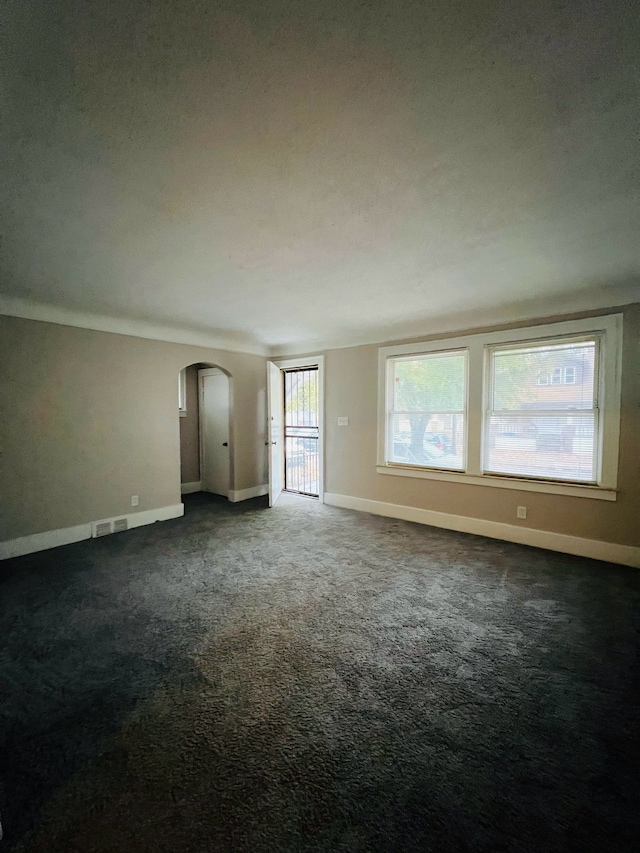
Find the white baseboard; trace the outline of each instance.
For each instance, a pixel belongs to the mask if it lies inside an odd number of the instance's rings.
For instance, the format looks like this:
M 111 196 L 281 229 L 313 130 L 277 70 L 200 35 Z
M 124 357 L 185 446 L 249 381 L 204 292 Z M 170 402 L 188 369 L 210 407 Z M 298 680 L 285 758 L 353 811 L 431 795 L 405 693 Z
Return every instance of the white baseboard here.
M 202 482 L 198 480 L 197 482 L 181 483 L 181 494 L 189 494 L 198 492 L 202 491 Z
M 0 542 L 0 559 L 6 559 L 77 542 L 91 538 L 92 534 L 92 523 L 48 531 Z
M 325 493 L 325 504 L 428 525 L 502 540 L 614 563 L 640 568 L 640 547 L 629 546 L 524 527 L 407 506 L 336 494 Z
M 233 490 L 229 491 L 228 498 L 230 502 L 239 502 L 245 500 L 250 499 L 268 494 L 269 488 L 268 484 L 234 491 Z
M 138 512 L 127 515 L 129 529 L 150 524 L 155 522 L 173 519 L 184 515 L 184 505 L 180 502 L 179 504 L 167 506 L 155 509 Z M 119 518 L 123 516 L 118 516 L 114 518 Z
M 184 512 L 184 504 L 180 504 L 115 516 L 111 518 L 97 520 L 92 522 L 67 528 L 53 530 L 0 542 L 0 560 L 16 557 L 80 541 L 91 538 L 94 525 L 106 522 L 111 522 L 126 518 L 128 529 L 182 516 Z

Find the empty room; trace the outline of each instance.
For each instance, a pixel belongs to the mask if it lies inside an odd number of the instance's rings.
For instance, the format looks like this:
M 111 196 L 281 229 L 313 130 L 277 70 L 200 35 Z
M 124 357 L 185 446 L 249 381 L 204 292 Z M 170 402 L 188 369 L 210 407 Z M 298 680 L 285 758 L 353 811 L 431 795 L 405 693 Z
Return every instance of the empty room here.
M 640 553 L 640 252 L 638 16 L 630 2 L 419 0 L 138 0 L 10 0 L 0 10 L 2 86 L 0 236 L 0 851 L 15 853 L 414 853 L 631 853 L 640 849 L 639 721 Z

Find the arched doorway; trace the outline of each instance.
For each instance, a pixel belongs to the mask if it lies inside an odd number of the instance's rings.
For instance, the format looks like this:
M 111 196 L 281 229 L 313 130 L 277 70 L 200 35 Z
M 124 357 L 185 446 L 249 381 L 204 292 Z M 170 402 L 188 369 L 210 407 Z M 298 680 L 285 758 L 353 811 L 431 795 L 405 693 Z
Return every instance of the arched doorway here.
M 179 380 L 180 452 L 181 490 L 183 495 L 195 492 L 208 492 L 228 498 L 233 490 L 232 421 L 232 381 L 229 373 L 217 365 L 198 362 L 187 366 L 180 371 Z

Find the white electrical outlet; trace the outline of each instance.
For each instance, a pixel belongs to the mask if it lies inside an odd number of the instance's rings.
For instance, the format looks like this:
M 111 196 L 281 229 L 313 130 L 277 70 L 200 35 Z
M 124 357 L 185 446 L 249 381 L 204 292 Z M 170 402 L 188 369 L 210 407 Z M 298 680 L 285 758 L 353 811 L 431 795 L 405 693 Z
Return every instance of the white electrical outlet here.
M 517 518 L 522 519 L 526 519 L 527 515 L 527 510 L 526 506 L 518 506 L 517 509 Z
M 134 507 L 139 505 L 139 496 L 134 494 L 131 498 L 131 506 Z
M 338 422 L 338 426 L 348 426 L 349 422 L 349 418 L 347 417 L 338 417 L 337 422 Z

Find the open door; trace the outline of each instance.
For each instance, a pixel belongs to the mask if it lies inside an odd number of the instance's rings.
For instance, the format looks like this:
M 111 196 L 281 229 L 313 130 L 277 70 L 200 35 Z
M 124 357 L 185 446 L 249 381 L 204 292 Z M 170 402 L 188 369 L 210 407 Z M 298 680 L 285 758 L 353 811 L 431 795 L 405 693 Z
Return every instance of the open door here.
M 267 362 L 268 418 L 268 428 L 267 433 L 269 452 L 269 505 L 274 506 L 283 490 L 283 412 L 284 408 L 282 374 L 280 368 L 272 362 Z
M 218 368 L 199 370 L 201 462 L 201 474 L 202 490 L 227 497 L 230 489 L 230 456 L 229 451 L 230 417 L 230 393 L 229 378 Z

